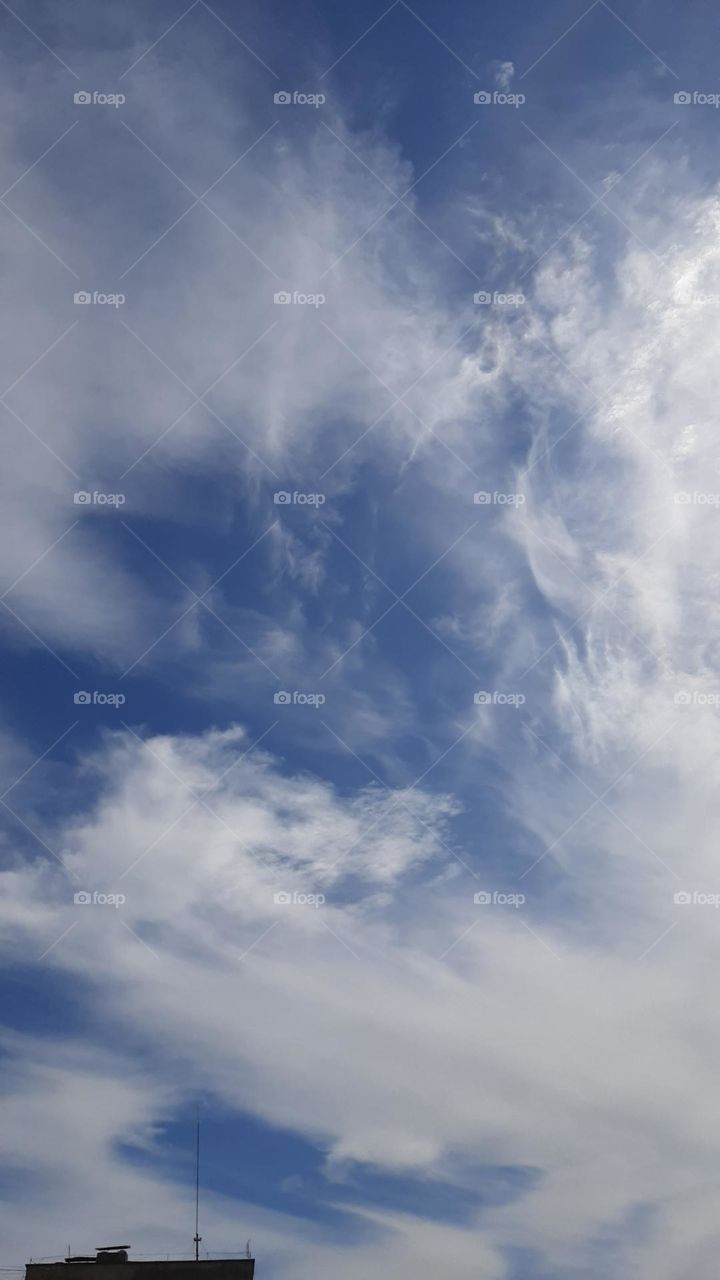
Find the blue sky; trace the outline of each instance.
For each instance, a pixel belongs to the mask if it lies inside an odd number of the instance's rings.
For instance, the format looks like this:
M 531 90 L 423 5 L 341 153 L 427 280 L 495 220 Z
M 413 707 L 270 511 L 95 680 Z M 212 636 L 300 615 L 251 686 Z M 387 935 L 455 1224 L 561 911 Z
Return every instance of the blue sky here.
M 370 1268 L 406 1280 L 429 1267 L 463 1280 L 715 1276 L 720 1115 L 716 1100 L 717 816 L 720 453 L 714 380 L 720 283 L 715 16 L 710 4 L 501 4 L 159 3 L 108 8 L 21 0 L 1 6 L 0 236 L 5 279 L 0 408 L 6 444 L 0 521 L 2 929 L 0 1196 L 7 1267 L 121 1238 L 140 1256 L 189 1255 L 194 1227 L 194 1114 L 202 1114 L 202 1248 L 215 1255 L 255 1248 L 261 1280 L 366 1276 Z

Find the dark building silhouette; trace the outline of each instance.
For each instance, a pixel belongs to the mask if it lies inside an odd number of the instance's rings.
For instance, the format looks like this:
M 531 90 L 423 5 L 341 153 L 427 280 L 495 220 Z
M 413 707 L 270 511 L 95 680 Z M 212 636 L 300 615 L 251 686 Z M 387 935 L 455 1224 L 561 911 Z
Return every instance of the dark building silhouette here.
M 59 1262 L 27 1263 L 24 1280 L 253 1280 L 255 1260 L 249 1257 L 232 1259 L 174 1260 L 135 1261 L 128 1258 L 128 1247 L 115 1247 L 96 1250 L 96 1255 L 69 1257 Z

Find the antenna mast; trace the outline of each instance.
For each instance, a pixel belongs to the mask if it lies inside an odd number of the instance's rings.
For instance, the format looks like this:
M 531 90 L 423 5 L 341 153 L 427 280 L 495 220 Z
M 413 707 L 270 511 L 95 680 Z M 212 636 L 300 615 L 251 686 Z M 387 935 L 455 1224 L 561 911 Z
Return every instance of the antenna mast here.
M 199 1234 L 199 1171 L 200 1149 L 200 1133 L 199 1106 L 198 1104 L 196 1122 L 196 1176 L 195 1231 L 194 1241 L 195 1247 L 195 1261 L 199 1262 L 199 1245 L 202 1239 Z

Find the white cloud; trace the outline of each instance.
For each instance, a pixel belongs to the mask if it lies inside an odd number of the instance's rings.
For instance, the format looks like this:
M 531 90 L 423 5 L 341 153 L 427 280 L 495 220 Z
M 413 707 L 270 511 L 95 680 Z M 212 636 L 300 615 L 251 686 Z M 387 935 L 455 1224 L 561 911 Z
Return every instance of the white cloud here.
M 235 80 L 231 106 L 220 78 L 214 87 L 197 68 L 172 73 L 150 53 L 128 92 L 128 103 L 104 134 L 102 162 L 91 176 L 84 171 L 88 135 L 101 126 L 96 114 L 73 110 L 64 71 L 41 65 L 49 83 L 34 105 L 43 139 L 6 138 L 6 168 L 18 175 L 74 121 L 75 127 L 55 148 L 63 164 L 38 163 L 13 191 L 20 215 L 43 209 L 42 236 L 79 277 L 65 270 L 18 222 L 5 227 L 11 288 L 19 301 L 5 332 L 1 375 L 9 391 L 8 427 L 14 442 L 5 482 L 2 574 L 7 585 L 19 579 L 7 602 L 49 645 L 80 648 L 121 666 L 135 659 L 189 603 L 168 575 L 157 592 L 146 589 L 134 569 L 138 548 L 119 530 L 118 514 L 129 523 L 188 516 L 184 479 L 204 473 L 219 487 L 211 519 L 225 505 L 228 521 L 238 501 L 267 502 L 266 488 L 292 487 L 331 468 L 322 488 L 341 494 L 350 468 L 378 450 L 405 457 L 424 428 L 394 398 L 422 379 L 410 402 L 433 422 L 447 390 L 447 367 L 459 371 L 460 348 L 441 358 L 463 332 L 455 317 L 430 300 L 430 280 L 446 252 L 404 209 L 381 219 L 394 200 L 411 183 L 411 170 L 387 144 L 350 133 L 334 109 L 296 131 L 257 111 L 258 86 L 253 83 L 240 103 Z M 108 279 L 127 299 L 120 308 L 72 306 L 75 289 L 109 291 Z M 73 492 L 82 489 L 125 494 L 121 512 L 73 506 Z M 198 190 L 231 169 L 207 199 L 216 216 L 200 205 L 181 218 L 193 199 L 162 165 L 161 159 Z M 285 288 L 326 295 L 323 307 L 273 305 L 274 292 Z M 49 132 L 43 106 L 50 88 L 69 109 Z M 318 581 L 320 561 L 293 554 L 291 562 Z M 7 622 L 22 644 L 37 643 L 11 616 Z M 184 646 L 193 638 L 181 626 L 167 644 Z M 140 185 L 154 194 L 151 203 L 130 198 Z M 192 400 L 213 384 L 208 409 Z M 211 520 L 193 511 L 199 534 Z M 189 101 L 193 101 L 193 131 L 185 129 Z M 206 120 L 202 144 L 191 134 Z M 16 91 L 11 82 L 5 86 L 6 106 Z M 93 199 L 77 200 L 89 182 Z M 458 409 L 467 396 L 459 381 Z
M 504 91 L 508 90 L 515 72 L 515 68 L 512 61 L 507 60 L 494 63 L 493 65 L 495 81 L 498 88 Z
M 360 1160 L 393 1169 L 447 1172 L 457 1155 L 481 1155 L 490 1162 L 537 1167 L 543 1177 L 516 1207 L 485 1211 L 482 1237 L 488 1250 L 512 1244 L 547 1250 L 560 1270 L 577 1264 L 588 1239 L 622 1219 L 635 1202 L 666 1203 L 667 1226 L 655 1236 L 671 1276 L 671 1230 L 683 1230 L 682 1192 L 712 1168 L 720 1114 L 712 1105 L 713 1026 L 693 999 L 697 958 L 716 951 L 713 909 L 688 907 L 674 934 L 645 965 L 637 961 L 673 918 L 669 884 L 656 885 L 640 860 L 622 874 L 628 885 L 651 895 L 644 917 L 624 921 L 604 948 L 538 916 L 528 883 L 529 911 L 473 906 L 471 878 L 413 886 L 396 877 L 438 847 L 430 833 L 408 835 L 405 817 L 391 822 L 385 800 L 347 804 L 310 779 L 283 777 L 269 759 L 240 762 L 208 796 L 217 818 L 198 806 L 123 877 L 122 872 L 191 802 L 165 766 L 202 793 L 238 750 L 238 734 L 210 734 L 201 740 L 152 740 L 153 756 L 134 741 L 107 747 L 105 788 L 93 813 L 58 832 L 79 882 L 10 877 L 6 885 L 7 935 L 15 956 L 39 954 L 73 922 L 76 926 L 46 958 L 62 972 L 92 979 L 95 1011 L 154 1048 L 153 1078 L 191 1082 L 224 1102 L 327 1143 L 333 1163 Z M 69 893 L 85 882 L 125 892 L 123 907 L 73 907 Z M 326 888 L 328 903 L 321 909 L 271 904 L 278 883 L 286 890 Z M 340 895 L 339 874 L 357 871 L 371 890 L 349 900 Z M 342 854 L 369 821 L 380 818 L 373 834 L 330 870 L 328 850 Z M 445 810 L 429 797 L 412 797 L 419 814 L 433 829 Z M 626 832 L 608 822 L 599 833 L 617 855 L 627 846 Z M 584 891 L 595 894 L 602 880 L 590 876 Z M 549 805 L 549 771 L 539 766 Z M 383 885 L 392 888 L 389 900 L 373 895 Z M 460 1253 L 468 1241 L 451 1233 Z M 502 1275 L 499 1253 L 489 1264 Z

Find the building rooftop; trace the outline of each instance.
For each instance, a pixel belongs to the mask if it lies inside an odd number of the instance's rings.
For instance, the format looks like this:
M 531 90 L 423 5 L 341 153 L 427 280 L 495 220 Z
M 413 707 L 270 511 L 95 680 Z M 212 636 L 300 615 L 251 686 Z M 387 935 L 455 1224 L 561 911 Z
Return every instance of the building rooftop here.
M 128 1246 L 97 1248 L 95 1255 L 76 1255 L 57 1261 L 30 1262 L 26 1265 L 25 1280 L 253 1280 L 255 1260 L 250 1257 L 191 1260 L 183 1259 L 136 1260 L 128 1258 Z

